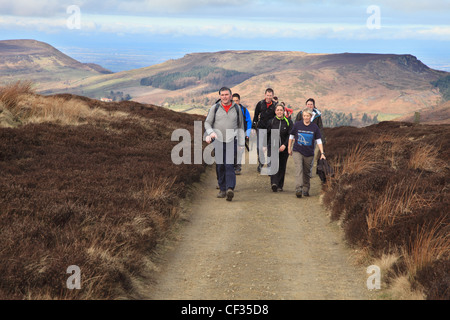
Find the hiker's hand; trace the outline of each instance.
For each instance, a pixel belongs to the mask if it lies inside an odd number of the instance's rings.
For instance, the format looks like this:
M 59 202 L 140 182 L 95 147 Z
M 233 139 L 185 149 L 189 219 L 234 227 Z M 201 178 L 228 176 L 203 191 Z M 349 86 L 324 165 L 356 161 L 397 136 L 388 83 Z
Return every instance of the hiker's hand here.
M 283 152 L 286 148 L 286 146 L 285 145 L 281 145 L 279 149 L 280 152 Z
M 326 154 L 322 153 L 320 159 L 326 159 L 325 155 Z
M 217 137 L 215 133 L 212 133 L 212 134 L 206 137 L 206 139 L 205 139 L 208 144 L 209 144 Z

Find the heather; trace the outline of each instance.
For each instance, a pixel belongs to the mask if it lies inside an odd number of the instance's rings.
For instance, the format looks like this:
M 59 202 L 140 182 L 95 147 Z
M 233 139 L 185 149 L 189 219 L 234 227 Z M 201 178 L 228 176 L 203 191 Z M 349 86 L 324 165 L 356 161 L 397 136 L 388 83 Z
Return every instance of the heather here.
M 0 128 L 0 268 L 0 299 L 113 299 L 132 296 L 136 291 L 134 287 L 135 280 L 143 275 L 152 262 L 149 256 L 179 216 L 180 201 L 186 194 L 191 183 L 198 180 L 205 167 L 201 165 L 173 165 L 170 157 L 171 149 L 178 142 L 171 142 L 171 132 L 178 127 L 193 131 L 193 122 L 202 117 L 177 113 L 152 105 L 145 105 L 132 102 L 108 103 L 70 95 L 42 97 L 16 85 L 0 89 L 0 97 L 5 98 L 5 104 L 20 125 L 14 128 Z M 70 265 L 80 266 L 82 290 L 67 290 L 66 281 L 70 275 L 65 272 Z
M 326 151 L 327 157 L 334 166 L 336 173 L 324 186 L 324 203 L 329 208 L 332 220 L 339 221 L 349 245 L 360 250 L 372 259 L 387 260 L 386 257 L 391 257 L 389 265 L 384 271 L 384 281 L 386 286 L 390 286 L 399 277 L 407 277 L 411 290 L 422 291 L 427 299 L 450 299 L 450 264 L 449 259 L 450 239 L 449 218 L 450 194 L 448 182 L 450 174 L 450 125 L 426 125 L 397 122 L 383 122 L 366 128 L 343 127 L 326 129 L 327 140 Z

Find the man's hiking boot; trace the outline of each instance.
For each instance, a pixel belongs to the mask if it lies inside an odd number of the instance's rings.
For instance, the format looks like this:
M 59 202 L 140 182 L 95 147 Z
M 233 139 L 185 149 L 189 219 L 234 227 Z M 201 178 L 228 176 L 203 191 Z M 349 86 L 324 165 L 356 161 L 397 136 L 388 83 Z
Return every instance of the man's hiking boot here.
M 231 188 L 227 190 L 226 195 L 226 200 L 228 201 L 232 201 L 232 200 L 234 196 L 234 192 Z
M 276 184 L 272 184 L 272 186 L 271 187 L 273 192 L 277 192 L 278 190 L 278 188 Z
M 304 197 L 309 197 L 310 196 L 308 191 L 304 191 L 303 194 Z
M 219 191 L 218 195 L 217 193 L 217 198 L 225 198 L 226 196 L 226 192 L 224 191 Z
M 302 191 L 301 190 L 297 190 L 296 193 L 297 198 L 301 198 L 302 196 Z

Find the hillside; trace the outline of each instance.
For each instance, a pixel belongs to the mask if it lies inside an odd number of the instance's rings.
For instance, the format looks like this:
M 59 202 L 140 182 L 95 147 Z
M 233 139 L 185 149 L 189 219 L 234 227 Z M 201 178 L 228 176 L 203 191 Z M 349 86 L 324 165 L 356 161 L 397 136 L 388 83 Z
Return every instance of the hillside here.
M 177 237 L 174 222 L 200 222 L 194 230 L 196 242 L 188 242 L 182 251 L 194 253 L 179 261 L 176 275 L 184 284 L 171 287 L 178 295 L 180 287 L 205 294 L 204 284 L 213 285 L 225 299 L 256 297 L 271 299 L 356 297 L 361 298 L 348 279 L 363 286 L 351 268 L 339 269 L 348 265 L 347 257 L 339 253 L 337 234 L 331 229 L 318 198 L 320 193 L 332 220 L 342 227 L 347 242 L 355 251 L 363 266 L 376 265 L 382 268 L 383 287 L 401 285 L 428 299 L 449 299 L 449 190 L 450 125 L 414 125 L 410 123 L 386 122 L 363 128 L 346 127 L 325 129 L 327 158 L 335 168 L 335 175 L 323 185 L 316 183 L 309 198 L 301 200 L 306 211 L 295 205 L 292 172 L 289 168 L 285 190 L 274 195 L 266 178 L 256 173 L 256 164 L 250 164 L 239 178 L 236 198 L 225 206 L 215 195 L 215 171 L 210 167 L 206 183 L 201 177 L 207 165 L 175 165 L 171 160 L 171 150 L 179 142 L 171 141 L 173 130 L 183 128 L 194 134 L 193 122 L 204 120 L 201 116 L 178 113 L 157 106 L 128 101 L 108 103 L 69 94 L 46 96 L 35 94 L 26 83 L 0 88 L 0 262 L 0 299 L 97 299 L 144 298 L 152 295 L 151 284 L 161 258 L 154 250 L 170 235 Z M 73 265 L 80 266 L 82 290 L 69 290 L 67 267 Z M 193 216 L 185 216 L 182 207 L 185 197 L 192 194 L 200 201 L 192 204 Z M 212 249 L 211 256 L 195 256 L 206 248 Z M 276 204 L 284 204 L 282 213 L 272 214 Z M 138 288 L 145 289 L 145 296 L 139 295 Z M 199 182 L 202 188 L 193 187 L 192 182 Z M 299 282 L 309 289 L 302 292 Z M 235 281 L 237 275 L 246 281 Z
M 25 79 L 34 81 L 37 92 L 43 94 L 68 93 L 99 99 L 107 96 L 112 92 L 119 92 L 137 102 L 168 106 L 178 111 L 205 114 L 207 109 L 217 98 L 217 90 L 224 85 L 241 94 L 242 101 L 252 111 L 258 100 L 262 99 L 265 88 L 272 87 L 280 99 L 298 111 L 309 97 L 315 97 L 318 109 L 351 114 L 354 119 L 361 119 L 364 113 L 381 121 L 407 116 L 419 110 L 436 109 L 446 96 L 445 85 L 450 73 L 431 69 L 415 57 L 410 55 L 350 53 L 332 54 L 310 54 L 303 52 L 265 51 L 228 51 L 187 54 L 182 58 L 143 68 L 115 73 L 111 73 L 100 66 L 80 63 L 47 44 L 33 40 L 0 40 L 0 73 L 3 84 Z
M 0 88 L 0 116 L 7 111 L 15 118 L 15 125 L 4 124 L 0 118 L 0 262 L 0 299 L 114 299 L 131 292 L 134 279 L 150 264 L 149 254 L 168 231 L 180 212 L 179 202 L 188 192 L 190 184 L 198 180 L 206 168 L 202 165 L 174 165 L 171 160 L 171 149 L 178 143 L 170 141 L 172 131 L 181 127 L 193 132 L 193 122 L 203 117 L 178 113 L 160 107 L 133 102 L 107 103 L 73 95 L 43 96 L 35 94 L 26 87 Z M 65 282 L 70 275 L 65 272 L 70 265 L 80 266 L 83 290 L 68 290 Z
M 428 124 L 450 124 L 450 101 L 446 102 L 438 105 L 439 106 L 417 110 L 419 112 L 420 116 L 418 120 L 421 123 Z M 396 121 L 414 122 L 417 121 L 415 118 L 415 111 L 405 116 L 394 119 Z
M 20 80 L 32 80 L 36 85 L 38 90 L 44 90 L 49 87 L 62 89 L 74 82 L 82 79 L 102 74 L 112 73 L 111 72 L 95 64 L 84 64 L 64 54 L 50 45 L 36 40 L 4 40 L 0 42 L 0 73 L 1 83 L 2 85 Z
M 319 108 L 361 115 L 365 112 L 372 115 L 379 114 L 379 120 L 390 119 L 404 115 L 418 109 L 434 106 L 442 99 L 442 95 L 430 82 L 435 81 L 449 73 L 431 69 L 411 55 L 341 53 L 343 54 L 309 54 L 301 52 L 251 51 L 224 51 L 209 53 L 194 53 L 177 60 L 170 60 L 161 64 L 139 69 L 85 79 L 68 88 L 69 92 L 98 98 L 111 90 L 120 90 L 131 95 L 134 101 L 145 103 L 163 104 L 210 105 L 217 97 L 217 89 L 223 84 L 229 85 L 234 92 L 240 92 L 243 102 L 253 109 L 257 101 L 263 97 L 265 88 L 272 87 L 281 100 L 297 109 L 304 105 L 304 101 L 309 97 L 315 97 Z

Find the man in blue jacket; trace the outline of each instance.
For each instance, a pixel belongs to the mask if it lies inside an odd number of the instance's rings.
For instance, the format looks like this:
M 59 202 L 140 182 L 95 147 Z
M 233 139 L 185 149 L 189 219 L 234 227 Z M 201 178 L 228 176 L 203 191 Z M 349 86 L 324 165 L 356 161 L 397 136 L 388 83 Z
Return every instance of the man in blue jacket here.
M 248 148 L 247 142 L 248 143 L 251 132 L 252 122 L 250 114 L 246 107 L 243 106 L 240 102 L 240 96 L 237 92 L 232 95 L 232 99 L 234 103 L 240 106 L 243 115 L 244 121 L 245 137 L 247 148 Z M 242 156 L 245 151 L 246 150 L 241 150 L 244 152 L 239 152 L 238 148 L 236 148 L 235 153 L 235 171 L 236 175 L 240 175 L 241 173 L 242 165 L 241 167 Z

